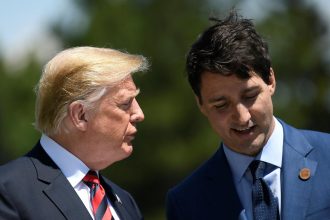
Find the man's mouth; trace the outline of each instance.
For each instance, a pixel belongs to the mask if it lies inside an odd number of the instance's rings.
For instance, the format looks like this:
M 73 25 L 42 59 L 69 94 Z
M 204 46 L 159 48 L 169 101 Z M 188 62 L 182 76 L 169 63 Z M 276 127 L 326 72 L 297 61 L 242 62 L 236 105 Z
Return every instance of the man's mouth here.
M 124 139 L 125 142 L 132 142 L 135 138 L 135 134 L 130 134 L 132 135 L 126 135 Z
M 245 127 L 241 127 L 231 128 L 236 132 L 234 133 L 241 134 L 248 134 L 254 131 L 255 127 L 257 126 L 253 124 L 253 125 Z

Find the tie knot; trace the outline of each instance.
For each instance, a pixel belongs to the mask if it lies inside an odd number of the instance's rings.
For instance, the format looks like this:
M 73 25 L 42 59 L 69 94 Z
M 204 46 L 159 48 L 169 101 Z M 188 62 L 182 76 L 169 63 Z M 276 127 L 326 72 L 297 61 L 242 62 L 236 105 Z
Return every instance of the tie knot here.
M 96 184 L 100 184 L 100 183 L 97 173 L 94 171 L 89 171 L 83 179 L 83 182 L 87 183 L 85 184 L 89 184 L 93 183 Z
M 263 178 L 264 173 L 266 166 L 266 162 L 265 162 L 258 160 L 254 160 L 254 162 L 253 160 L 249 166 L 250 170 L 254 180 L 258 179 Z

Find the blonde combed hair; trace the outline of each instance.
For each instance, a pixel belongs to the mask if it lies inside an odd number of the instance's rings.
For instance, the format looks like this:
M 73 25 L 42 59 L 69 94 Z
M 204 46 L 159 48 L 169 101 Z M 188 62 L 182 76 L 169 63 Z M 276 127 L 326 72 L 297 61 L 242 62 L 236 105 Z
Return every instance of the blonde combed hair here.
M 146 70 L 148 66 L 146 58 L 140 55 L 133 55 L 116 50 L 107 48 L 85 47 L 77 47 L 67 49 L 59 53 L 46 64 L 39 82 L 36 87 L 36 93 L 37 97 L 35 115 L 35 126 L 37 130 L 48 135 L 60 133 L 62 121 L 67 115 L 68 105 L 74 101 L 80 100 L 86 105 L 91 107 L 95 101 L 101 98 L 107 88 L 121 81 L 135 72 Z

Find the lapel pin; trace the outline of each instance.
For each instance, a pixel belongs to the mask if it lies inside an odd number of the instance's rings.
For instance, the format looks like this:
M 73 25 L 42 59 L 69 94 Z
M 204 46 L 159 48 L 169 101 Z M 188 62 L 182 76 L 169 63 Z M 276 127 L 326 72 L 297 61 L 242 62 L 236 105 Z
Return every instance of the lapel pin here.
M 308 168 L 302 168 L 299 173 L 299 175 L 300 179 L 305 181 L 309 179 L 311 175 L 310 169 Z
M 121 205 L 122 203 L 118 195 L 116 194 L 115 195 L 117 200 Z

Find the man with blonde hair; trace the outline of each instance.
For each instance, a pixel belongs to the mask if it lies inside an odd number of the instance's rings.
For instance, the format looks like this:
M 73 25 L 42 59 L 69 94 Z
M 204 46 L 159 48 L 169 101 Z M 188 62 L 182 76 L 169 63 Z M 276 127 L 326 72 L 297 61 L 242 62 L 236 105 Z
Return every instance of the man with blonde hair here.
M 133 150 L 132 142 L 137 132 L 136 124 L 144 120 L 144 115 L 136 99 L 139 91 L 136 87 L 131 75 L 136 72 L 146 70 L 148 66 L 147 61 L 143 56 L 130 54 L 111 49 L 90 47 L 76 47 L 62 51 L 47 63 L 36 89 L 37 98 L 35 115 L 36 119 L 35 126 L 42 134 L 40 140 L 32 150 L 26 155 L 0 167 L 0 219 L 31 219 L 35 220 L 54 219 L 58 220 L 63 219 L 105 219 L 143 219 L 139 209 L 131 195 L 112 182 L 101 175 L 99 171 L 129 156 Z

